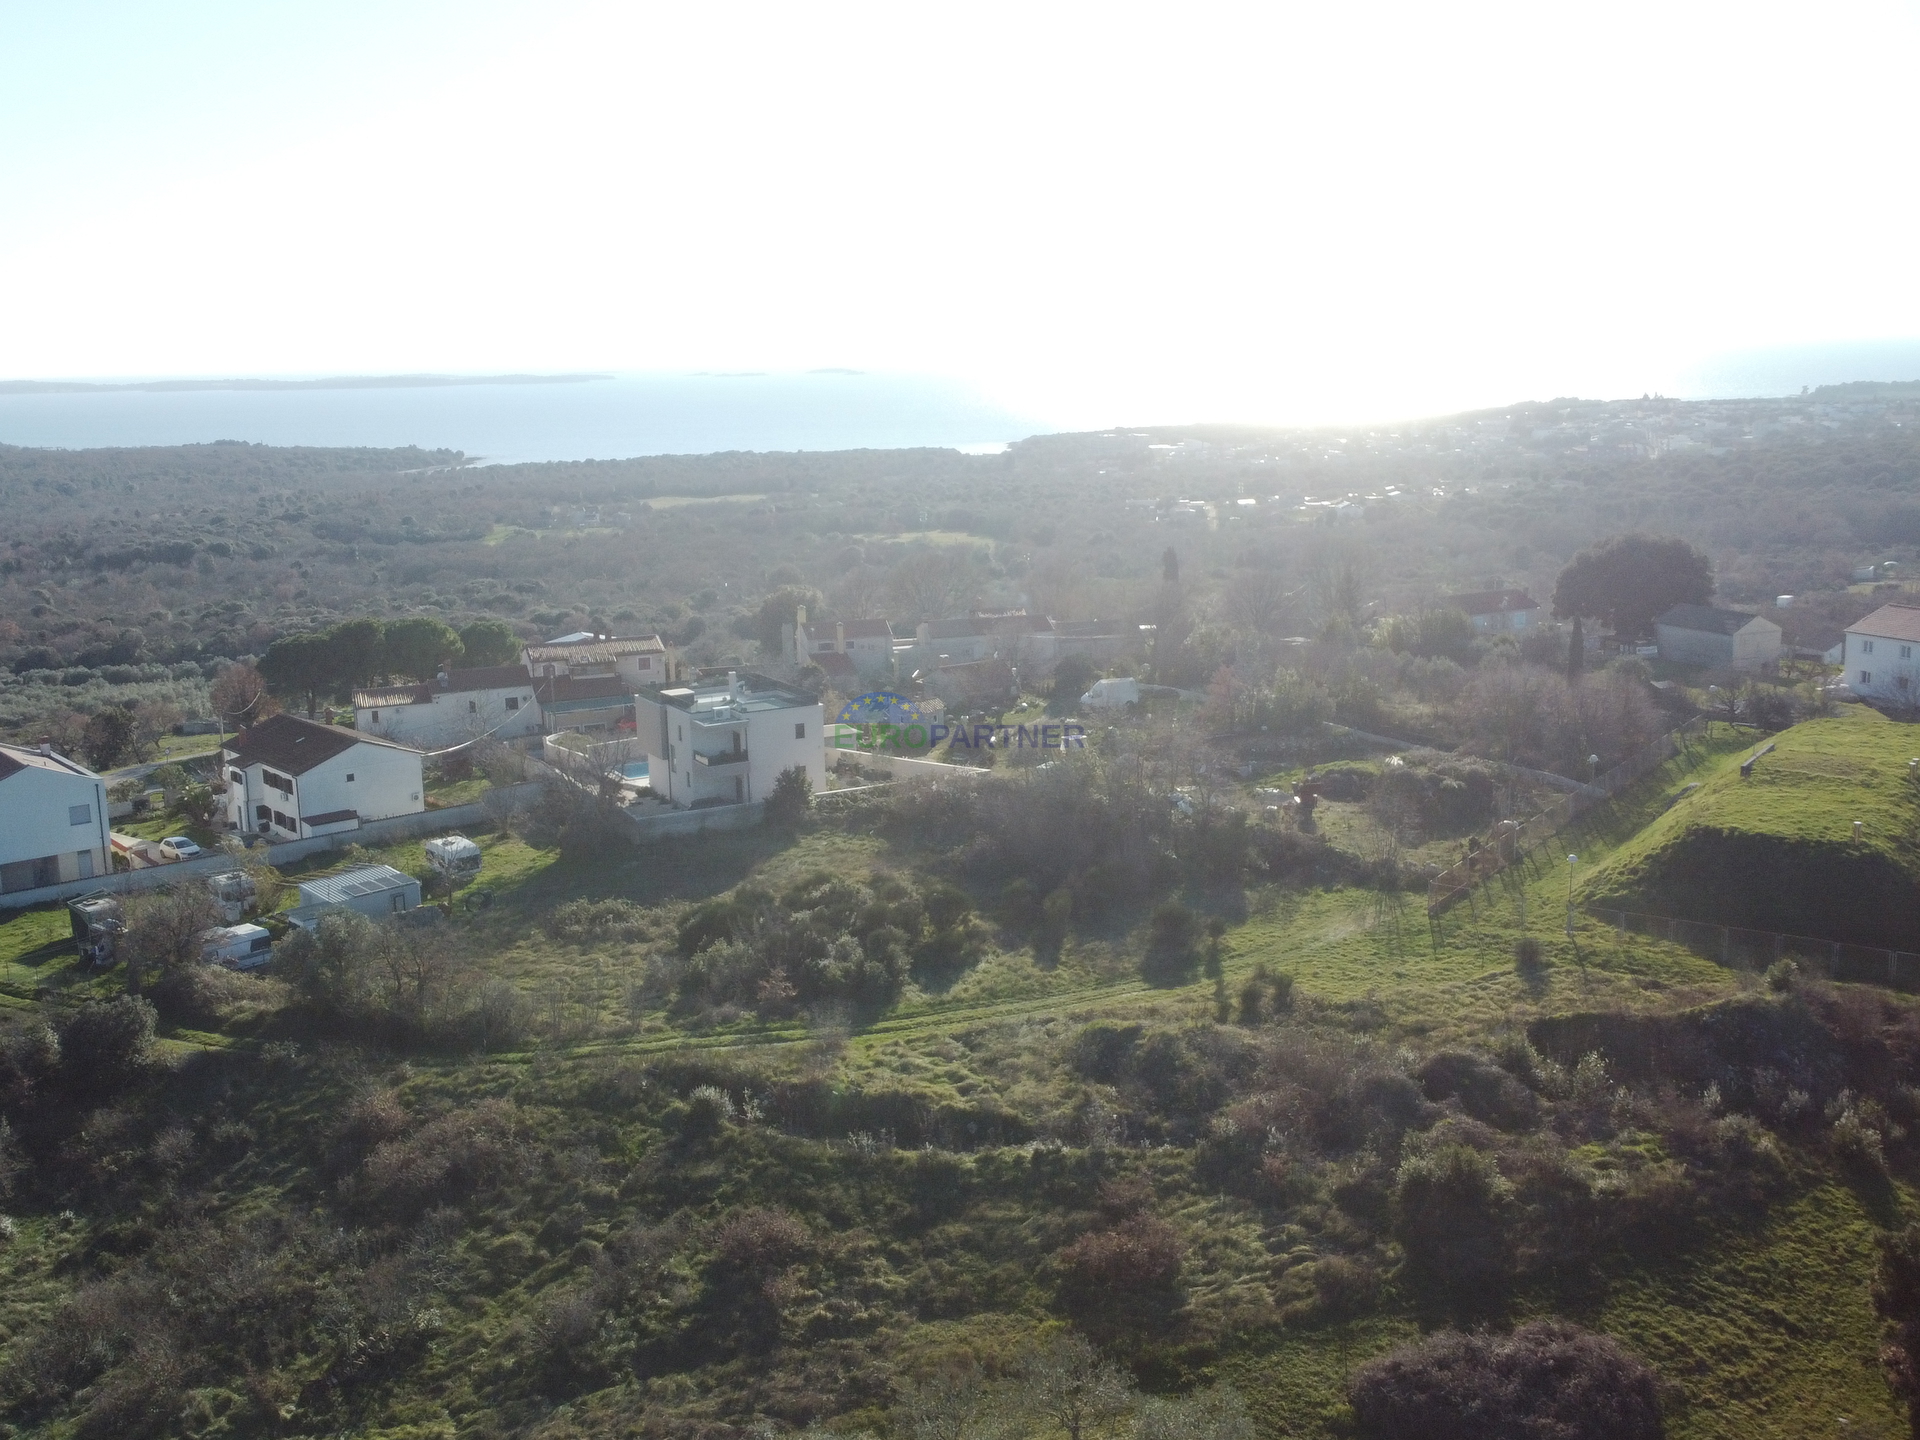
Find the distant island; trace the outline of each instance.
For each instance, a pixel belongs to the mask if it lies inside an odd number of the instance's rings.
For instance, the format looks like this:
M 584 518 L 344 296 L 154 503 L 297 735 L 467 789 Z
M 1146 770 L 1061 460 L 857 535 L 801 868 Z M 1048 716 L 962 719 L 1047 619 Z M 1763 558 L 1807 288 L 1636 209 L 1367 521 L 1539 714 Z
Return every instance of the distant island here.
M 516 374 L 483 376 L 428 375 L 349 376 L 288 380 L 245 378 L 221 379 L 180 379 L 116 382 L 93 382 L 58 380 L 28 380 L 0 381 L 0 394 L 41 394 L 56 393 L 315 390 L 453 387 L 457 386 L 566 384 L 614 378 L 606 373 L 577 373 L 549 375 Z

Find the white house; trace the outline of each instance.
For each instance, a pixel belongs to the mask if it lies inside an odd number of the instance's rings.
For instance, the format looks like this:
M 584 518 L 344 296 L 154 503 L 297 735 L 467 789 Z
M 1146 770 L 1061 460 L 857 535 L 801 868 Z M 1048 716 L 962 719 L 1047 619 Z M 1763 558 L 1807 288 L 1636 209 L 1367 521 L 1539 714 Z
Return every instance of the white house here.
M 1920 661 L 1915 658 L 1920 649 L 1920 607 L 1903 604 L 1887 604 L 1845 628 L 1843 678 L 1857 696 L 1905 707 L 1920 704 Z
M 1719 668 L 1756 669 L 1779 660 L 1782 647 L 1782 627 L 1759 615 L 1708 606 L 1685 604 L 1675 606 L 1656 618 L 1655 627 L 1660 659 L 1686 664 Z
M 0 892 L 24 891 L 110 873 L 106 781 L 89 769 L 52 751 L 49 745 L 30 750 L 0 744 Z
M 354 691 L 355 730 L 427 749 L 445 748 L 484 736 L 504 741 L 541 734 L 542 721 L 533 681 L 523 663 L 478 668 L 443 670 L 433 682 Z
M 600 636 L 583 633 L 523 649 L 523 660 L 527 674 L 534 679 L 564 677 L 578 680 L 619 678 L 636 689 L 673 683 L 680 673 L 676 654 L 657 634 L 643 637 Z
M 281 840 L 352 831 L 364 822 L 424 811 L 421 752 L 368 734 L 281 714 L 252 726 L 222 752 L 224 817 L 229 827 Z
M 780 773 L 795 766 L 805 771 L 816 791 L 825 787 L 825 743 L 822 706 L 815 698 L 758 674 L 730 672 L 723 678 L 655 690 L 636 697 L 638 739 L 647 747 L 650 783 L 655 794 L 681 809 L 767 800 Z
M 849 673 L 849 666 L 838 666 L 822 658 L 831 655 L 848 656 L 851 672 L 880 675 L 891 669 L 895 639 L 886 619 L 871 618 L 848 621 L 808 621 L 806 607 L 797 607 L 795 624 L 782 627 L 788 660 L 795 665 L 820 664 L 831 674 Z
M 1507 589 L 1442 597 L 1440 607 L 1462 611 L 1471 618 L 1476 632 L 1484 634 L 1525 633 L 1534 627 L 1539 605 L 1523 590 Z

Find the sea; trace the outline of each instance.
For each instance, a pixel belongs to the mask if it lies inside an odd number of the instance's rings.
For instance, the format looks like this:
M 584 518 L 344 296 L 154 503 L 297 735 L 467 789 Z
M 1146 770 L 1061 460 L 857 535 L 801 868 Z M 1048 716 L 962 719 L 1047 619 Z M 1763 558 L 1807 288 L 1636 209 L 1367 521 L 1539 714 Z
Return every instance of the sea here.
M 1053 428 L 1036 416 L 1016 414 L 958 381 L 939 377 L 835 370 L 798 373 L 617 374 L 560 380 L 421 383 L 304 382 L 294 388 L 191 388 L 0 392 L 0 444 L 70 449 L 191 444 L 230 440 L 288 446 L 417 447 L 458 450 L 479 463 L 615 459 L 649 455 L 935 447 L 994 454 L 1012 441 Z

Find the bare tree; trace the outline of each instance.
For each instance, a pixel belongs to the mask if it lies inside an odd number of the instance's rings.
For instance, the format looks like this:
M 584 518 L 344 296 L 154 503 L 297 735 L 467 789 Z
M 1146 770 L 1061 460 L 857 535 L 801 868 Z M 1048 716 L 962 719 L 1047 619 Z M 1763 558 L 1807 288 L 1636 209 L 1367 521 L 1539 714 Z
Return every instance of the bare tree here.
M 1086 1339 L 1076 1333 L 1055 1337 L 1033 1349 L 1024 1363 L 1016 1403 L 1034 1417 L 1046 1420 L 1064 1430 L 1069 1440 L 1085 1440 L 1089 1433 L 1097 1433 L 1132 1407 L 1134 1397 L 1128 1380 L 1117 1368 L 1100 1356 Z
M 1270 633 L 1278 626 L 1290 597 L 1283 577 L 1278 571 L 1267 569 L 1240 569 L 1231 576 L 1225 587 L 1224 612 L 1229 624 L 1261 634 Z
M 146 971 L 156 969 L 169 973 L 200 961 L 207 932 L 225 922 L 208 888 L 194 878 L 180 884 L 129 898 L 125 907 L 126 931 L 119 948 L 126 964 L 126 989 L 138 994 Z
M 909 615 L 916 618 L 936 618 L 953 612 L 973 598 L 977 581 L 973 563 L 973 546 L 940 546 L 927 552 L 911 556 L 895 567 L 888 581 L 889 596 Z
M 1318 613 L 1326 621 L 1340 620 L 1357 627 L 1366 615 L 1365 591 L 1370 577 L 1366 554 L 1350 541 L 1330 541 L 1315 548 L 1306 558 L 1305 573 L 1308 587 Z

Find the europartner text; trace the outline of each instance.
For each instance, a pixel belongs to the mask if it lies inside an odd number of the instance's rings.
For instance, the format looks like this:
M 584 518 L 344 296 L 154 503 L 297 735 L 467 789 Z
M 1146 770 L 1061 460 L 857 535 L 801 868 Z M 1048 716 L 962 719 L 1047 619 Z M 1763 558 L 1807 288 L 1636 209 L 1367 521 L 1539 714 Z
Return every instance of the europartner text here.
M 915 722 L 904 724 L 881 721 L 857 725 L 837 722 L 831 729 L 830 744 L 837 749 L 918 751 L 940 747 L 978 749 L 1034 748 L 1044 750 L 1085 749 L 1087 730 L 1075 722 L 1033 725 L 977 724 L 971 727 Z

